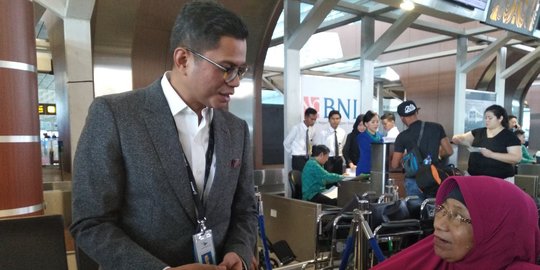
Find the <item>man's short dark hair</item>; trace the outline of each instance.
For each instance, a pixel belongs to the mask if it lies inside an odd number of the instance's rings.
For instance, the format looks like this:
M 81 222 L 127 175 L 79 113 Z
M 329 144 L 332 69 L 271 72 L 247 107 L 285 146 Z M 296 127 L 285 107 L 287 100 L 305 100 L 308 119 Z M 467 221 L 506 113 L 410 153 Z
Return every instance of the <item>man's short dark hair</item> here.
M 381 120 L 385 120 L 385 119 L 389 120 L 393 122 L 395 122 L 395 118 L 394 113 L 390 112 L 386 112 L 388 113 L 384 113 L 381 117 Z
M 508 120 L 515 119 L 517 119 L 517 116 L 513 115 L 508 115 Z
M 339 111 L 335 110 L 331 110 L 328 115 L 329 120 L 333 115 L 337 114 L 337 116 L 338 114 L 341 119 L 341 115 Z
M 221 5 L 215 2 L 207 1 L 194 1 L 185 5 L 182 10 L 178 15 L 176 19 L 171 33 L 170 44 L 170 49 L 171 55 L 177 47 L 187 47 L 202 53 L 208 50 L 215 49 L 218 45 L 222 36 L 229 36 L 241 40 L 247 39 L 248 35 L 247 26 L 237 15 L 226 9 Z
M 324 145 L 320 144 L 322 145 L 313 145 L 312 148 L 312 156 L 315 157 L 322 153 L 324 154 L 328 154 L 330 151 L 328 147 Z
M 304 115 L 306 118 L 307 116 L 315 114 L 316 116 L 317 112 L 314 108 L 309 107 L 305 110 Z

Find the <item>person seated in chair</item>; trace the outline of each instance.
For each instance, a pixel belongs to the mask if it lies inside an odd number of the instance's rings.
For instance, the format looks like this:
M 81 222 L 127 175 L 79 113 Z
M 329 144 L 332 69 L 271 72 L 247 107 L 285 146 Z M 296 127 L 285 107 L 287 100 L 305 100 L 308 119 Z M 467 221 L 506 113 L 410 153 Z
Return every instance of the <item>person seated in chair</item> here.
M 331 173 L 327 171 L 322 167 L 326 162 L 328 160 L 330 151 L 328 147 L 324 145 L 314 145 L 312 148 L 312 156 L 307 162 L 302 172 L 302 199 L 305 200 L 330 205 L 337 205 L 337 199 L 330 198 L 322 194 L 323 192 L 327 190 L 325 186 L 332 183 L 336 183 L 342 180 L 344 176 L 335 173 Z
M 412 269 L 417 270 L 430 269 L 540 269 L 540 265 L 535 264 L 540 255 L 540 231 L 538 225 L 538 211 L 535 203 L 532 198 L 518 187 L 501 179 L 487 176 L 455 176 L 447 179 L 441 184 L 436 196 L 436 202 L 434 226 L 434 233 L 406 249 L 375 266 L 371 270 L 390 269 Z
M 536 159 L 530 155 L 528 150 L 526 146 L 525 133 L 523 130 L 519 129 L 518 129 L 514 131 L 514 133 L 518 138 L 519 139 L 521 144 L 522 158 L 520 162 L 518 163 L 523 164 L 532 164 L 536 163 Z

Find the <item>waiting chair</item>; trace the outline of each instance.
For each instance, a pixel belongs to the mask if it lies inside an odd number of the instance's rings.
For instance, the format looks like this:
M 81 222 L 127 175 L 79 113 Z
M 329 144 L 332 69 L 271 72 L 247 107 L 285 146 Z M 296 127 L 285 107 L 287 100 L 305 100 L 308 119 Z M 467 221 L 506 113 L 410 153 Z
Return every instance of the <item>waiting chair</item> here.
M 427 236 L 433 233 L 434 229 L 433 225 L 435 214 L 435 198 L 427 198 L 422 202 L 420 210 L 420 220 L 422 228 L 424 232 L 424 233 L 423 237 Z
M 406 219 L 402 220 L 391 221 L 380 224 L 373 232 L 382 249 L 385 256 L 390 256 L 415 243 L 420 240 L 423 234 L 421 227 L 420 221 L 416 219 Z M 374 256 L 372 256 L 372 266 L 374 263 Z
M 352 217 L 352 212 L 344 212 L 345 208 L 341 209 L 337 208 L 331 208 L 322 212 L 317 219 L 317 233 L 315 237 L 316 239 L 315 259 L 311 262 L 314 266 L 315 269 L 331 269 L 336 267 L 335 263 L 341 255 L 342 250 L 338 246 L 343 247 L 351 226 Z
M 301 171 L 297 170 L 290 170 L 288 174 L 288 178 L 291 191 L 291 196 L 292 198 L 301 200 L 302 198 L 302 192 Z
M 366 200 L 370 203 L 377 203 L 379 198 L 375 191 L 367 191 L 360 195 L 360 199 L 362 200 Z
M 415 243 L 422 237 L 423 233 L 420 220 L 413 218 L 407 206 L 407 201 L 403 200 L 399 200 L 385 206 L 382 212 L 382 220 L 383 222 L 374 229 L 373 233 L 386 256 L 390 256 Z M 372 258 L 371 265 L 375 263 L 373 255 Z
M 77 270 L 97 270 L 99 269 L 99 265 L 84 252 L 83 250 L 76 246 L 75 248 L 76 254 L 76 258 Z
M 49 216 L 38 216 L 18 218 L 0 219 L 0 269 L 19 270 L 35 269 L 48 270 L 68 270 L 64 234 L 64 223 L 61 215 L 51 215 Z
M 404 200 L 408 209 L 410 217 L 414 219 L 420 219 L 421 206 L 423 201 L 422 199 L 415 195 L 411 196 L 407 196 Z

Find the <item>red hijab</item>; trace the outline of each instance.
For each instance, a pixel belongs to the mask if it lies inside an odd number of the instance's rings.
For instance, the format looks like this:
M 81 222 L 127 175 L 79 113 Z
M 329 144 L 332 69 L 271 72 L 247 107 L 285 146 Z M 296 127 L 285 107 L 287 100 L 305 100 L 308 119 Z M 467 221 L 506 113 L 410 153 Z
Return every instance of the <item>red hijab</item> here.
M 409 269 L 413 270 L 454 269 L 488 269 L 492 270 L 503 269 L 540 269 L 540 266 L 534 264 L 540 253 L 540 233 L 538 225 L 538 210 L 532 198 L 515 185 L 500 179 L 484 176 L 456 176 L 447 179 L 443 182 L 436 195 L 436 204 L 442 204 L 451 191 L 458 185 L 472 220 L 474 242 L 474 246 L 464 258 L 458 262 L 450 263 L 443 260 L 434 253 L 433 244 L 434 236 L 430 235 L 412 246 L 391 257 L 371 269 Z

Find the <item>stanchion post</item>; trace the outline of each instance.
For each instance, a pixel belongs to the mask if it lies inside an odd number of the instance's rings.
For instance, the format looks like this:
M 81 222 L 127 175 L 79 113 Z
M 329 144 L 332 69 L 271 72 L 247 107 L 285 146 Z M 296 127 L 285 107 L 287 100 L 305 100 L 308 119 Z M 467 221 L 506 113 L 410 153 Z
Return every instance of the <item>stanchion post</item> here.
M 356 246 L 354 260 L 355 258 L 355 270 L 368 270 L 369 254 L 369 248 L 368 237 L 364 229 L 362 228 L 362 224 L 365 220 L 365 214 L 369 219 L 369 215 L 371 215 L 371 211 L 369 209 L 369 202 L 366 200 L 360 200 L 359 203 L 359 208 L 353 211 L 353 221 L 355 225 L 356 235 Z
M 256 186 L 255 195 L 257 200 L 258 218 L 258 219 L 260 238 L 263 245 L 264 259 L 265 270 L 272 270 L 272 266 L 270 261 L 269 252 L 268 242 L 267 242 L 264 223 L 264 215 L 262 197 L 260 192 L 259 192 L 257 187 Z

